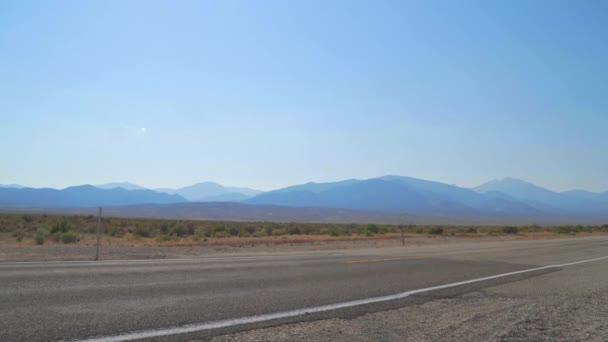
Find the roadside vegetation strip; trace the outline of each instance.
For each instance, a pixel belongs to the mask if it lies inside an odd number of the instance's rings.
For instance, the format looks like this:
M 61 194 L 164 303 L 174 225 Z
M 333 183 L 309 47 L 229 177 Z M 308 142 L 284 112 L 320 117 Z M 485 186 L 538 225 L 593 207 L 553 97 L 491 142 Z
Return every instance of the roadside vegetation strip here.
M 300 316 L 314 313 L 331 311 L 346 308 L 389 301 L 401 299 L 417 294 L 439 290 L 516 275 L 520 274 L 540 271 L 550 269 L 566 267 L 608 259 L 608 256 L 598 257 L 598 258 L 583 260 L 567 263 L 557 264 L 516 271 L 490 276 L 431 287 L 407 291 L 391 295 L 351 301 L 319 306 L 272 313 L 203 323 L 185 325 L 181 326 L 161 329 L 145 330 L 111 336 L 103 336 L 80 340 L 82 342 L 118 342 L 183 334 L 199 332 L 222 328 L 262 322 L 278 319 L 282 319 Z
M 199 220 L 103 217 L 101 221 L 103 236 L 103 245 L 204 246 L 236 246 L 260 244 L 284 244 L 313 243 L 327 241 L 354 241 L 360 239 L 395 239 L 406 236 L 429 237 L 463 237 L 508 236 L 521 239 L 527 238 L 533 233 L 535 239 L 554 238 L 556 234 L 564 236 L 582 234 L 608 233 L 608 224 L 545 226 L 529 225 L 523 226 L 477 225 L 464 226 L 460 225 L 407 224 L 355 223 L 348 224 L 326 223 L 207 221 Z M 54 215 L 23 213 L 0 213 L 0 246 L 14 246 L 70 244 L 84 246 L 95 244 L 98 219 L 95 215 Z

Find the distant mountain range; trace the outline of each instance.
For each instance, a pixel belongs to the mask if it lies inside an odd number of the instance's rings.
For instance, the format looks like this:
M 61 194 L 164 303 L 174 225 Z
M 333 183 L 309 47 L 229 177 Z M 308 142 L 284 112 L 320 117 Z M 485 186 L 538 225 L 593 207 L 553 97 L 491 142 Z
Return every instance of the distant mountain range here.
M 176 195 L 171 195 L 150 190 L 127 190 L 122 188 L 102 189 L 89 185 L 69 187 L 61 190 L 45 188 L 0 188 L 0 207 L 9 208 L 57 208 L 111 206 L 115 206 L 148 203 L 164 204 L 182 202 L 186 201 L 183 197 Z
M 190 201 L 203 202 L 230 202 L 241 201 L 262 193 L 262 191 L 247 188 L 231 187 L 226 187 L 213 182 L 204 182 L 176 189 L 161 188 L 154 190 L 161 192 L 180 195 Z
M 217 183 L 211 182 L 203 182 L 176 189 L 168 188 L 158 188 L 152 190 L 159 192 L 178 195 L 189 201 L 202 202 L 234 202 L 241 201 L 262 193 L 262 191 L 241 187 L 226 187 Z M 136 184 L 125 182 L 117 182 L 97 185 L 96 188 L 107 189 L 122 188 L 128 190 L 144 190 L 145 188 Z
M 0 187 L 0 208 L 82 208 L 100 206 L 111 206 L 122 215 L 148 210 L 148 215 L 154 216 L 149 210 L 169 216 L 208 217 L 214 212 L 211 208 L 221 208 L 221 219 L 243 219 L 243 213 L 229 210 L 247 210 L 254 217 L 265 219 L 289 218 L 294 221 L 302 221 L 294 218 L 301 214 L 303 219 L 315 217 L 330 222 L 337 217 L 347 222 L 356 222 L 364 217 L 376 219 L 380 216 L 393 220 L 406 217 L 433 217 L 437 219 L 503 221 L 517 220 L 527 222 L 592 220 L 597 221 L 608 220 L 608 192 L 597 193 L 580 190 L 554 192 L 524 181 L 509 178 L 491 181 L 473 189 L 468 189 L 442 183 L 401 176 L 386 176 L 365 180 L 352 179 L 336 182 L 302 184 L 266 192 L 246 188 L 226 187 L 216 183 L 204 182 L 177 189 L 149 189 L 127 182 L 71 187 L 62 190 L 9 187 Z M 191 205 L 184 202 L 241 202 L 237 205 Z M 180 214 L 168 215 L 173 210 L 180 210 Z M 129 209 L 119 210 L 118 206 L 128 206 Z M 321 214 L 313 215 L 315 209 Z
M 121 188 L 127 190 L 150 190 L 138 185 L 128 182 L 112 182 L 114 183 L 109 183 L 97 185 L 93 185 L 96 187 L 102 189 L 110 189 Z
M 490 197 L 499 198 L 518 201 L 524 203 L 547 213 L 560 213 L 566 215 L 571 215 L 575 214 L 582 215 L 608 216 L 608 192 L 601 193 L 597 193 L 580 190 L 574 190 L 562 192 L 554 192 L 527 182 L 511 178 L 507 178 L 500 180 L 493 180 L 477 187 L 475 190 Z
M 332 183 L 309 183 L 264 193 L 245 201 L 245 203 L 270 205 L 282 205 L 300 207 L 344 208 L 380 212 L 447 217 L 498 216 L 513 217 L 511 216 L 531 217 L 541 214 L 540 210 L 521 202 L 487 196 L 472 190 L 441 183 L 400 176 L 385 176 L 379 178 L 364 180 L 350 180 Z
M 25 187 L 18 184 L 0 184 L 0 188 L 23 188 Z

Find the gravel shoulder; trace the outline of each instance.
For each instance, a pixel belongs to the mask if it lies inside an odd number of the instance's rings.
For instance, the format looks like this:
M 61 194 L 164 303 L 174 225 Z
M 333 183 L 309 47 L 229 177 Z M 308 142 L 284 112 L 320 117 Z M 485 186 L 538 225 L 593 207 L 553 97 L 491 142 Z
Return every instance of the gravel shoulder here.
M 608 340 L 608 260 L 566 268 L 553 272 L 472 292 L 452 298 L 436 298 L 421 304 L 409 305 L 396 310 L 370 313 L 351 319 L 336 318 L 325 320 L 299 323 L 242 332 L 213 338 L 214 342 L 243 341 L 604 341 Z

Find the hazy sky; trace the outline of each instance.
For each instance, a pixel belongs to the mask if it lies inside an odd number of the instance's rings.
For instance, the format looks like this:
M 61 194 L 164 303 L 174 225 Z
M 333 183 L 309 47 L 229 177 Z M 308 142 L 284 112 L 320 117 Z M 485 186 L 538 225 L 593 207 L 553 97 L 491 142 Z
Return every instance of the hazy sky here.
M 0 182 L 52 187 L 126 180 L 150 187 L 175 187 L 208 180 L 230 185 L 270 189 L 298 183 L 398 174 L 468 186 L 507 176 L 521 178 L 555 190 L 578 188 L 607 192 L 608 188 L 608 1 L 351 1 L 48 1 L 0 0 Z

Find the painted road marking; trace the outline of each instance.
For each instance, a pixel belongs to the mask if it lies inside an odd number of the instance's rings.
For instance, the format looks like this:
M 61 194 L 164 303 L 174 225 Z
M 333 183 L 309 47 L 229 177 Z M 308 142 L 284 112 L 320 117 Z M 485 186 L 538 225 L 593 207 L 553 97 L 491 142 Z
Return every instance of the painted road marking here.
M 526 273 L 587 263 L 607 259 L 607 256 L 597 258 L 561 264 L 551 265 L 517 271 L 469 280 L 442 285 L 403 292 L 391 295 L 351 301 L 333 304 L 259 315 L 202 323 L 179 326 L 170 328 L 140 331 L 111 336 L 104 336 L 81 340 L 83 342 L 117 342 L 182 334 L 198 332 L 241 325 L 299 316 L 313 313 L 331 311 L 339 309 L 395 300 L 402 299 L 416 294 L 439 290 L 463 285 L 511 276 Z
M 354 260 L 349 261 L 341 262 L 341 264 L 345 264 L 364 263 L 380 262 L 389 261 L 404 260 L 419 259 L 423 257 L 413 256 L 404 256 L 402 257 L 384 258 L 374 259 Z

